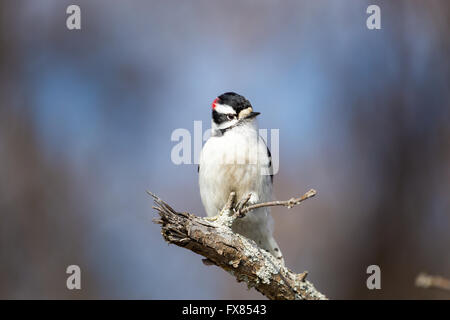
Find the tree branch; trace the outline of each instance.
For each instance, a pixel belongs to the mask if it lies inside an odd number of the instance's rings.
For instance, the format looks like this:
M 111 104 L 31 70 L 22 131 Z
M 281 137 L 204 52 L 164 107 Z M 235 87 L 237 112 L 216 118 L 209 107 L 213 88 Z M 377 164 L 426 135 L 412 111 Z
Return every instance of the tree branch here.
M 251 210 L 264 206 L 281 205 L 291 207 L 315 195 L 315 191 L 311 190 L 302 197 L 285 201 L 279 201 L 249 206 L 242 209 L 242 203 L 249 200 L 244 198 L 237 210 L 233 205 L 236 194 L 231 193 L 226 205 L 214 222 L 185 212 L 177 212 L 157 196 L 148 192 L 153 197 L 155 205 L 153 208 L 159 212 L 159 218 L 152 220 L 156 223 L 161 225 L 161 232 L 164 239 L 168 242 L 190 250 L 205 257 L 203 261 L 207 265 L 214 264 L 233 275 L 240 282 L 245 282 L 249 288 L 254 288 L 269 299 L 306 300 L 318 300 L 327 299 L 324 295 L 315 289 L 312 283 L 306 280 L 307 271 L 296 275 L 279 262 L 273 255 L 257 246 L 255 242 L 232 231 L 231 226 L 234 220 Z
M 248 212 L 255 209 L 263 207 L 276 206 L 284 206 L 288 208 L 289 209 L 297 205 L 305 200 L 315 196 L 318 193 L 313 189 L 311 189 L 301 197 L 299 198 L 291 198 L 290 200 L 284 201 L 274 201 L 262 203 L 258 203 L 253 205 L 247 206 L 239 211 L 240 215 L 244 215 Z M 249 202 L 248 201 L 250 195 L 248 195 L 245 202 Z

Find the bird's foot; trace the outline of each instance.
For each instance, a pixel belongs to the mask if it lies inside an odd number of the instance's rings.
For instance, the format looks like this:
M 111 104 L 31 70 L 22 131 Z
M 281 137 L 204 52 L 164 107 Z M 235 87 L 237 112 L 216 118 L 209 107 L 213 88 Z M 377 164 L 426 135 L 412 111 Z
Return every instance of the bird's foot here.
M 211 222 L 214 222 L 218 220 L 224 213 L 224 212 L 228 210 L 229 209 L 223 208 L 217 215 L 210 217 L 206 217 L 205 219 Z
M 233 206 L 234 200 L 236 195 L 235 192 L 231 192 L 227 201 L 225 205 L 217 215 L 212 217 L 206 217 L 205 219 L 209 221 L 214 222 L 218 220 L 223 214 L 225 212 L 227 212 L 231 210 Z
M 249 201 L 251 197 L 251 193 L 250 192 L 247 196 L 238 201 L 238 203 L 236 205 L 235 209 L 236 211 L 240 211 Z
M 236 211 L 238 211 L 242 209 L 247 205 L 249 205 L 256 204 L 259 200 L 259 199 L 258 195 L 254 192 L 250 192 L 237 203 L 236 208 L 235 206 Z
M 233 192 L 231 192 L 225 205 L 219 213 L 213 217 L 206 217 L 205 219 L 212 222 L 216 221 L 225 213 L 232 212 L 236 212 L 236 209 L 233 208 L 234 200 L 236 198 L 236 194 L 233 190 Z

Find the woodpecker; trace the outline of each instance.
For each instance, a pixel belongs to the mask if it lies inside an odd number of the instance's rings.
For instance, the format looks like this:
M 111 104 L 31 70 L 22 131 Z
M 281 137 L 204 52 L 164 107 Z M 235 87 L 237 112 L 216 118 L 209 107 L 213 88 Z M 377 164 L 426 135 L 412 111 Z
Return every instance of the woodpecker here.
M 226 203 L 231 192 L 235 192 L 237 200 L 241 200 L 251 195 L 247 205 L 254 204 L 273 200 L 272 194 L 273 178 L 271 171 L 271 154 L 264 140 L 259 136 L 256 118 L 260 113 L 254 112 L 251 104 L 245 97 L 233 92 L 227 92 L 217 97 L 212 103 L 211 136 L 204 145 L 200 155 L 199 168 L 199 183 L 201 198 L 208 217 L 213 217 L 219 214 Z M 235 220 L 232 226 L 232 230 L 256 242 L 258 246 L 269 252 L 284 264 L 283 256 L 273 236 L 273 220 L 268 206 L 248 212 L 245 217 Z

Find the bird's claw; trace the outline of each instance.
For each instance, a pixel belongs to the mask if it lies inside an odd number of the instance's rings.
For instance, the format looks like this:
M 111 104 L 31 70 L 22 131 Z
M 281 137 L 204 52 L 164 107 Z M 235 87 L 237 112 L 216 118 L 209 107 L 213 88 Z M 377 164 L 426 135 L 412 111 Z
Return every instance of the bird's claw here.
M 252 193 L 249 193 L 246 197 L 241 199 L 237 204 L 235 208 L 236 211 L 238 212 L 244 208 L 247 203 L 248 203 L 252 196 Z
M 210 217 L 206 217 L 205 219 L 211 222 L 214 222 L 218 220 L 222 215 L 225 210 L 223 208 L 217 215 Z

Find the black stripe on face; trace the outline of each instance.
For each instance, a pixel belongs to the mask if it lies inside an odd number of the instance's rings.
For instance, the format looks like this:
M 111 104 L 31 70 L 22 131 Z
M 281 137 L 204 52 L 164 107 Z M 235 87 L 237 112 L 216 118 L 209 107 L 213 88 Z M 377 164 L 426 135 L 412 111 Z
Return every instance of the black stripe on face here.
M 227 115 L 225 114 L 220 113 L 215 110 L 214 109 L 212 113 L 213 121 L 218 125 L 224 122 L 228 121 Z

